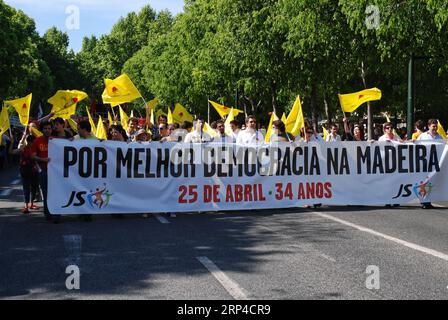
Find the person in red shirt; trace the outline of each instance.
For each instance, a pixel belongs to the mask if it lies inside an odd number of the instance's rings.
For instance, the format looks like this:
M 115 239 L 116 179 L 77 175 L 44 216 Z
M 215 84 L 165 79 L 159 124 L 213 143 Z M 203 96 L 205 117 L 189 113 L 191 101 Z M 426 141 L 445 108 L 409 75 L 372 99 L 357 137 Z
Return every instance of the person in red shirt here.
M 31 159 L 37 162 L 39 169 L 39 181 L 43 196 L 44 210 L 44 214 L 47 220 L 51 222 L 52 218 L 48 209 L 47 202 L 48 179 L 47 170 L 47 165 L 50 160 L 48 157 L 48 144 L 52 131 L 52 127 L 51 123 L 47 122 L 42 122 L 40 128 L 43 134 L 43 136 L 36 138 L 33 143 L 31 147 Z M 59 217 L 55 217 L 54 222 L 57 223 L 59 222 Z
M 19 165 L 21 178 L 23 187 L 25 206 L 22 210 L 22 213 L 28 214 L 30 209 L 36 210 L 40 207 L 35 206 L 33 202 L 34 197 L 38 191 L 38 173 L 37 166 L 31 158 L 31 147 L 33 142 L 35 138 L 31 133 L 27 126 L 17 148 L 13 150 L 13 143 L 11 143 L 9 153 L 12 155 L 20 155 L 20 163 Z M 14 139 L 12 136 L 12 142 Z

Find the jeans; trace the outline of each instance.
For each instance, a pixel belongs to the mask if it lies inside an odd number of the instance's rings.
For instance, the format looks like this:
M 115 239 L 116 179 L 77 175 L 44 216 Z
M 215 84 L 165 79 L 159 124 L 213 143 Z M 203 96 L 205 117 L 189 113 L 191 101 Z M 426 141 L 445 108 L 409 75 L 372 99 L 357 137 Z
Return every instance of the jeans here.
M 24 195 L 24 199 L 26 204 L 33 202 L 33 200 L 35 196 L 38 191 L 39 179 L 37 173 L 29 176 L 22 176 L 22 182 Z

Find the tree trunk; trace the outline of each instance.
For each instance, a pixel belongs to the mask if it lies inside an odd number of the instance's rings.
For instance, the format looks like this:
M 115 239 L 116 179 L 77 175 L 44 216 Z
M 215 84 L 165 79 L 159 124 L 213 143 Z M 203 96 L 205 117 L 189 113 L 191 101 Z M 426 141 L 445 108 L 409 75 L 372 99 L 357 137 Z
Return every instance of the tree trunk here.
M 329 106 L 327 96 L 325 92 L 324 95 L 324 102 L 325 112 L 326 118 L 328 122 L 332 122 L 331 119 L 331 117 L 329 109 L 330 109 Z
M 276 83 L 274 80 L 271 84 L 271 89 L 272 105 L 273 111 L 278 117 L 277 108 L 277 92 Z

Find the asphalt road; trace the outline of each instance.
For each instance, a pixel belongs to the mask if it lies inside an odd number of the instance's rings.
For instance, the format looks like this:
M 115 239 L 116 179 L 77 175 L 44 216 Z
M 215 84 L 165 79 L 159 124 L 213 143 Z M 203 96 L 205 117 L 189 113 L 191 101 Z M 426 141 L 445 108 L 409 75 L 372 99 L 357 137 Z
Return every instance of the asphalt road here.
M 325 207 L 317 209 L 267 210 L 238 212 L 178 214 L 176 218 L 150 215 L 147 219 L 132 214 L 122 219 L 114 219 L 109 216 L 96 216 L 91 223 L 82 221 L 77 217 L 64 217 L 61 224 L 56 225 L 46 222 L 39 211 L 26 216 L 20 213 L 22 194 L 16 169 L 0 172 L 0 299 L 197 299 L 448 299 L 448 210 L 442 207 L 432 210 L 423 210 L 418 207 L 385 208 L 381 207 Z M 74 264 L 80 268 L 80 290 L 66 289 L 66 267 Z

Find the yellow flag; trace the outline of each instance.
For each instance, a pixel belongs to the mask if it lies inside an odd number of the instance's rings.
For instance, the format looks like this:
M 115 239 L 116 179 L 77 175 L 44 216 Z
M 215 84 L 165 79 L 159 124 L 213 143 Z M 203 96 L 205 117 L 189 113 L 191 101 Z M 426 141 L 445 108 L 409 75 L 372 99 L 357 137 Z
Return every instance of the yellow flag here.
M 286 130 L 287 132 L 292 134 L 292 135 L 296 136 L 300 134 L 300 130 L 305 127 L 305 123 L 303 115 L 302 107 L 300 99 L 300 96 L 297 96 L 297 97 L 294 104 L 292 109 L 288 116 L 285 124 L 286 126 Z
M 50 119 L 54 119 L 58 117 L 65 119 L 69 119 L 76 111 L 76 107 L 79 102 L 87 98 L 89 96 L 85 92 L 76 90 L 59 90 L 54 96 L 48 99 L 48 102 L 53 105 L 51 112 L 54 112 L 56 114 Z
M 440 120 L 436 120 L 438 121 L 438 128 L 437 133 L 444 139 L 448 138 L 447 137 L 446 132 L 443 127 L 439 121 Z
M 327 141 L 328 134 L 328 130 L 323 126 L 322 125 L 323 133 L 323 140 L 326 141 Z
M 112 107 L 122 104 L 126 103 L 131 102 L 136 99 L 142 97 L 140 93 L 126 73 L 122 75 L 113 80 L 109 79 L 105 79 L 105 89 L 102 95 L 103 103 L 107 104 L 111 104 Z
M 285 113 L 284 112 L 281 118 L 281 120 L 285 125 L 286 127 L 287 118 Z
M 154 100 L 149 101 L 146 105 L 146 117 L 147 121 L 149 120 L 154 126 L 155 124 L 155 120 L 154 111 L 159 101 L 157 98 L 152 99 Z M 149 119 L 148 117 L 149 114 Z M 148 127 L 148 124 L 147 125 Z
M 156 109 L 155 108 L 157 105 L 159 101 L 156 97 L 155 99 L 152 100 L 147 103 L 146 107 L 150 110 Z
M 86 107 L 86 110 L 88 115 L 89 121 L 91 125 L 91 127 L 92 133 L 96 133 L 97 129 L 93 120 L 89 111 L 88 107 Z
M 269 143 L 271 135 L 272 135 L 272 131 L 273 123 L 274 121 L 279 120 L 279 119 L 273 111 L 271 114 L 271 115 L 269 124 L 266 132 L 265 141 L 267 143 Z
M 11 106 L 15 109 L 19 116 L 20 122 L 22 125 L 27 126 L 29 121 L 29 116 L 31 105 L 32 97 L 32 93 L 25 97 L 14 100 L 6 101 L 4 102 L 6 106 Z
M 125 129 L 123 130 L 127 131 L 129 126 L 128 127 L 129 118 L 128 116 L 123 110 L 120 105 L 119 110 L 120 114 L 120 118 L 121 126 Z
M 108 113 L 108 117 L 109 125 L 113 125 L 114 124 L 113 119 L 109 111 Z
M 0 114 L 0 137 L 7 131 L 11 128 L 10 127 L 9 115 L 6 107 L 4 106 Z
M 183 106 L 178 103 L 175 106 L 175 108 L 172 113 L 172 116 L 175 123 L 177 123 L 181 124 L 185 121 L 193 122 L 193 117 Z
M 102 117 L 100 115 L 99 117 L 98 124 L 95 136 L 99 139 L 103 140 L 107 140 L 107 133 L 103 123 Z
M 173 124 L 174 122 L 173 115 L 171 111 L 170 107 L 168 107 L 168 111 L 167 122 L 169 124 Z
M 78 129 L 77 124 L 73 119 L 69 118 L 68 120 L 67 118 L 67 121 L 70 127 L 74 132 L 78 133 Z
M 204 124 L 203 131 L 208 134 L 212 137 L 219 137 L 219 133 L 217 131 L 210 127 L 210 126 L 206 121 Z
M 230 122 L 234 120 L 234 116 L 233 107 L 227 118 L 225 122 L 225 133 L 228 135 L 232 137 L 233 135 L 233 131 L 231 127 Z
M 381 91 L 377 88 L 371 88 L 373 89 L 368 89 L 361 91 L 349 94 L 338 94 L 339 98 L 342 109 L 345 112 L 352 112 L 356 110 L 359 106 L 366 102 L 371 101 L 380 100 L 382 96 Z
M 36 128 L 32 126 L 30 126 L 31 133 L 36 137 L 40 137 L 43 136 L 43 133 L 39 130 Z
M 241 110 L 227 107 L 218 103 L 209 100 L 209 101 L 221 117 L 222 118 L 223 118 L 228 115 L 231 111 L 233 109 L 233 114 L 235 118 L 239 113 L 243 113 L 243 111 Z

